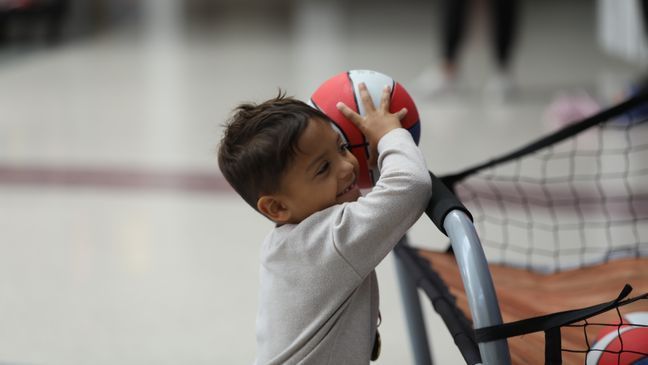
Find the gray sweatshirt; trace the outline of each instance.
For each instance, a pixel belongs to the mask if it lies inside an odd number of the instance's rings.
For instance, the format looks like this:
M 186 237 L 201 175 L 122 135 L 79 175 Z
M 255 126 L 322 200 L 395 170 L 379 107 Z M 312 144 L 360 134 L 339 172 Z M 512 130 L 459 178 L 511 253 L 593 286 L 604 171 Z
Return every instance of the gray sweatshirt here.
M 355 202 L 336 205 L 313 214 L 298 224 L 275 227 L 262 244 L 261 257 L 259 306 L 257 321 L 257 364 L 326 364 L 337 365 L 369 363 L 377 324 L 379 298 L 377 281 L 374 269 L 392 249 L 422 214 L 431 196 L 431 181 L 423 156 L 406 129 L 396 129 L 385 135 L 378 143 L 380 177 L 372 191 Z

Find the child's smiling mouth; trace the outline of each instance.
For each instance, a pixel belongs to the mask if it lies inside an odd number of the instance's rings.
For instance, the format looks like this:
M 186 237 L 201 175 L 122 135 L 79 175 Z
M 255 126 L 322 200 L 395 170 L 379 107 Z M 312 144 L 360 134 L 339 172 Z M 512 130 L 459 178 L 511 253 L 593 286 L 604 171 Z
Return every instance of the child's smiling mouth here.
M 354 179 L 350 185 L 342 191 L 343 192 L 338 193 L 336 197 L 340 197 L 349 192 L 357 188 L 356 180 Z

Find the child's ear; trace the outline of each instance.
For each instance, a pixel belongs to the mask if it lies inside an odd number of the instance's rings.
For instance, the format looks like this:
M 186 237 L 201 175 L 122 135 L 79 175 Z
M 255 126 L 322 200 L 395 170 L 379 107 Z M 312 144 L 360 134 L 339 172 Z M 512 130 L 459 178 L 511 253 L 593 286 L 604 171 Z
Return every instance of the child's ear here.
M 282 224 L 287 222 L 290 218 L 290 213 L 288 209 L 278 197 L 270 195 L 264 195 L 258 199 L 257 204 L 257 209 L 263 214 L 273 221 Z

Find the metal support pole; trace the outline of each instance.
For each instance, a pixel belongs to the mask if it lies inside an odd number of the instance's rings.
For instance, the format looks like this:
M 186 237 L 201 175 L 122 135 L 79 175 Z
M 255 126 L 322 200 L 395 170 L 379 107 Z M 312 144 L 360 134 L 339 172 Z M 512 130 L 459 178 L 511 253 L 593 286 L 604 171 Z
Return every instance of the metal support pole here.
M 502 319 L 488 265 L 478 237 L 473 224 L 467 215 L 459 210 L 452 210 L 444 220 L 444 228 L 450 237 L 453 250 L 455 255 L 467 296 L 468 302 L 471 312 L 475 329 L 501 324 Z M 478 344 L 484 365 L 503 365 L 511 363 L 509 351 L 506 339 Z
M 396 269 L 409 335 L 411 347 L 416 365 L 431 365 L 433 364 L 421 305 L 416 284 L 411 277 L 400 258 L 396 255 L 394 255 L 396 265 Z M 400 240 L 399 245 L 407 245 L 407 235 Z

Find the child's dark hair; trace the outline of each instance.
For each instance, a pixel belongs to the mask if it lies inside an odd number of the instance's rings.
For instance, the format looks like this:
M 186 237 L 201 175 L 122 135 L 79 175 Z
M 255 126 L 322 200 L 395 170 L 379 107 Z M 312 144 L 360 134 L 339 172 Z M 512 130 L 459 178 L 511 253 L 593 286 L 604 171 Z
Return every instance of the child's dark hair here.
M 257 210 L 257 201 L 263 194 L 271 194 L 278 191 L 282 175 L 293 160 L 298 149 L 298 141 L 310 119 L 317 118 L 326 121 L 330 120 L 325 114 L 303 102 L 287 96 L 280 90 L 278 96 L 259 104 L 245 103 L 240 105 L 233 111 L 233 115 L 225 126 L 225 131 L 218 152 L 218 159 L 220 170 L 230 184 L 247 203 Z

